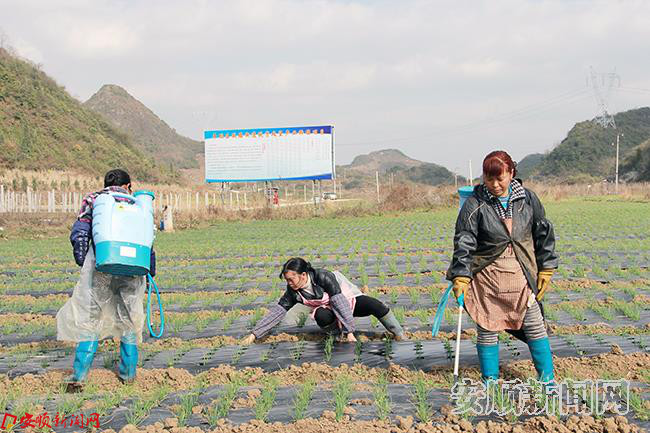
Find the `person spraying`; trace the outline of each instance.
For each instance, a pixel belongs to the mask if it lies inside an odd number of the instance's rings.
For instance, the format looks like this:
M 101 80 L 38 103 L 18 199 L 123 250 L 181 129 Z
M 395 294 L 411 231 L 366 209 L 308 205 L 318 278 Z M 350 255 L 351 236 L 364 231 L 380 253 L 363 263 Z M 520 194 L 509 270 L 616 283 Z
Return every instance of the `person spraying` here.
M 343 275 L 337 271 L 332 272 L 325 269 L 314 269 L 310 263 L 301 258 L 290 258 L 284 265 L 280 273 L 280 278 L 286 280 L 287 286 L 285 293 L 267 315 L 260 320 L 250 335 L 243 340 L 243 344 L 250 344 L 266 335 L 271 329 L 282 321 L 288 311 L 295 305 L 299 303 L 311 308 L 311 316 L 322 329 L 329 333 L 341 332 L 346 342 L 356 342 L 354 317 L 366 317 L 373 314 L 398 341 L 404 339 L 404 332 L 398 321 L 388 307 L 378 300 L 362 294 L 360 290 Z
M 120 359 L 118 375 L 123 382 L 131 382 L 135 380 L 138 357 L 137 344 L 142 343 L 142 332 L 145 318 L 143 307 L 147 271 L 153 277 L 156 273 L 156 261 L 153 246 L 147 243 L 153 243 L 153 216 L 151 207 L 152 193 L 139 191 L 132 197 L 130 176 L 125 170 L 115 169 L 105 174 L 103 190 L 89 194 L 83 199 L 81 209 L 71 231 L 70 240 L 75 261 L 81 268 L 80 277 L 70 298 L 57 313 L 57 340 L 77 342 L 73 367 L 73 374 L 65 380 L 70 385 L 81 385 L 87 377 L 98 347 L 98 341 L 111 336 L 120 339 Z M 145 237 L 146 241 L 116 242 L 109 241 L 121 231 L 131 237 Z M 135 205 L 142 204 L 147 208 L 143 211 Z
M 544 208 L 535 193 L 523 187 L 521 181 L 516 178 L 516 167 L 510 156 L 505 151 L 496 151 L 487 155 L 483 162 L 483 183 L 474 187 L 472 196 L 467 199 L 457 217 L 454 240 L 454 254 L 446 277 L 453 282 L 453 291 L 457 299 L 463 296 L 465 309 L 477 325 L 477 350 L 482 377 L 486 381 L 499 379 L 499 354 L 498 333 L 505 330 L 527 343 L 540 381 L 549 382 L 554 380 L 553 361 L 541 303 L 558 262 L 555 250 L 555 239 L 553 225 L 546 217 Z

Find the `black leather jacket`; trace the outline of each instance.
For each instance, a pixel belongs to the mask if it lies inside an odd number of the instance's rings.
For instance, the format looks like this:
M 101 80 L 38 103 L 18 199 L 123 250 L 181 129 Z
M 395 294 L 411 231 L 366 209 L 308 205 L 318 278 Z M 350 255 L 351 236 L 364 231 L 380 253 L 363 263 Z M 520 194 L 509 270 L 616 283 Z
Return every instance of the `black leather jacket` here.
M 449 280 L 459 276 L 463 276 L 471 278 L 498 258 L 509 244 L 513 245 L 514 252 L 534 293 L 537 294 L 537 272 L 542 269 L 554 269 L 558 267 L 558 259 L 555 253 L 555 237 L 552 223 L 545 217 L 545 210 L 535 193 L 525 188 L 525 197 L 512 202 L 513 207 L 512 235 L 507 228 L 491 204 L 482 187 L 479 185 L 474 188 L 474 194 L 466 201 L 457 218 L 454 241 L 454 251 L 452 261 L 446 275 Z
M 342 292 L 334 274 L 326 269 L 314 269 L 308 273 L 311 279 L 312 287 L 315 295 L 312 295 L 303 291 L 301 294 L 307 299 L 320 299 L 323 297 L 323 293 L 328 293 L 330 298 Z M 295 291 L 287 285 L 286 291 L 280 299 L 278 303 L 287 311 L 293 307 L 296 303 L 302 303 L 297 291 Z

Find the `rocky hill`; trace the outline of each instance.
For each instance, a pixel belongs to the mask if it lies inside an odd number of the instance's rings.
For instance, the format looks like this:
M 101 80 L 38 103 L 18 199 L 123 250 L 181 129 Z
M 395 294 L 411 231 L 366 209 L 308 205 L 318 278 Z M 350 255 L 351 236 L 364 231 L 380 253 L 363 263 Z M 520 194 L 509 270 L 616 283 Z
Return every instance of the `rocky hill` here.
M 409 157 L 399 150 L 393 149 L 384 149 L 355 157 L 351 164 L 338 167 L 336 172 L 345 176 L 345 183 L 347 187 L 354 188 L 374 181 L 375 172 L 379 172 L 382 177 L 391 173 L 396 181 L 408 181 L 427 185 L 454 184 L 454 174 L 445 168 L 437 164 L 420 161 Z
M 161 164 L 170 164 L 175 168 L 198 168 L 197 155 L 203 153 L 203 143 L 188 138 L 180 135 L 151 110 L 120 86 L 108 84 L 101 87 L 84 105 L 103 116 L 107 120 L 132 137 L 134 144 L 144 153 L 152 156 Z

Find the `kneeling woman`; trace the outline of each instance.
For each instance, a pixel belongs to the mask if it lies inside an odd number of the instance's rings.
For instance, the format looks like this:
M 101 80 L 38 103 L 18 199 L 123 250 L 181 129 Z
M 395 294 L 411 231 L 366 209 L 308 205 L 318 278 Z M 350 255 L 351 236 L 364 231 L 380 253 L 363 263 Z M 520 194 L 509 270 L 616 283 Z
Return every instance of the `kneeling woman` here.
M 357 341 L 354 335 L 355 327 L 353 317 L 364 317 L 374 315 L 397 340 L 403 339 L 404 331 L 389 308 L 380 301 L 376 299 L 362 294 L 357 287 L 350 282 L 338 271 L 333 272 L 323 269 L 314 269 L 308 262 L 301 258 L 291 258 L 283 266 L 279 278 L 287 280 L 287 288 L 277 305 L 273 307 L 265 317 L 260 320 L 250 335 L 243 340 L 244 344 L 249 344 L 264 336 L 275 326 L 282 321 L 288 310 L 298 303 L 304 304 L 312 309 L 311 316 L 321 328 L 328 332 L 332 332 L 340 329 L 346 336 L 348 343 Z

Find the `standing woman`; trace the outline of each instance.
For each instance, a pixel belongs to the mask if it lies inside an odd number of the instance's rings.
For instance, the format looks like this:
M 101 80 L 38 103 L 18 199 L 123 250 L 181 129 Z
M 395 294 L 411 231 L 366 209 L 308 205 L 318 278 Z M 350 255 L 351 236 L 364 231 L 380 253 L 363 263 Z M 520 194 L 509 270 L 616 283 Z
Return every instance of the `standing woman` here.
M 452 280 L 454 293 L 457 298 L 464 294 L 464 307 L 477 325 L 477 349 L 482 376 L 485 381 L 499 379 L 499 357 L 498 332 L 505 330 L 528 344 L 534 365 L 541 381 L 548 382 L 554 379 L 552 354 L 540 303 L 549 284 L 552 275 L 558 264 L 553 226 L 545 216 L 545 210 L 535 193 L 523 187 L 516 177 L 515 163 L 505 151 L 496 151 L 487 155 L 483 162 L 483 183 L 475 186 L 473 194 L 463 205 L 456 222 L 453 259 L 447 273 L 447 279 Z
M 301 258 L 291 258 L 284 264 L 280 273 L 280 278 L 286 280 L 287 286 L 285 293 L 267 315 L 259 321 L 252 333 L 243 340 L 243 344 L 249 344 L 264 336 L 275 326 L 282 321 L 288 310 L 299 302 L 311 308 L 311 316 L 324 331 L 329 332 L 340 330 L 347 335 L 346 341 L 356 343 L 354 317 L 365 317 L 371 315 L 375 316 L 396 339 L 400 340 L 404 338 L 404 331 L 390 309 L 379 300 L 362 294 L 357 287 L 338 271 L 332 272 L 325 269 L 313 269 L 310 263 Z

